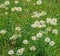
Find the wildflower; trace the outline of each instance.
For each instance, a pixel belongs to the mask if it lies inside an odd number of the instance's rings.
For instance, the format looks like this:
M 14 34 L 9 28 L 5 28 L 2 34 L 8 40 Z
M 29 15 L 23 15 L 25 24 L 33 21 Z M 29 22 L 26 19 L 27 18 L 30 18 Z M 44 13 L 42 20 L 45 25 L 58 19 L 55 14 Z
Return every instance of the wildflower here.
M 57 29 L 53 29 L 52 32 L 52 33 L 57 34 L 58 32 L 58 30 Z
M 38 0 L 36 3 L 37 5 L 41 5 L 42 4 L 42 0 Z
M 20 55 L 22 55 L 24 51 L 25 48 L 21 48 L 17 50 L 17 54 Z
M 5 8 L 5 4 L 4 6 L 3 2 L 0 6 L 0 8 Z
M 43 35 L 42 31 L 41 33 L 40 31 L 38 34 L 37 32 L 37 37 L 40 37 L 40 39 Z
M 5 5 L 9 5 L 10 3 L 10 1 L 5 1 L 4 3 Z
M 28 40 L 23 40 L 24 45 L 25 44 L 28 44 Z
M 14 3 L 17 4 L 20 2 L 17 0 L 15 0 Z
M 12 8 L 11 9 L 12 12 L 16 11 L 16 7 L 14 7 Z
M 18 7 L 17 6 L 16 11 L 21 12 L 22 11 L 22 7 Z
M 20 27 L 16 27 L 15 29 L 16 31 L 20 31 L 22 29 Z
M 6 30 L 2 29 L 0 32 L 0 34 L 4 34 L 2 35 L 6 34 Z
M 45 40 L 45 42 L 50 42 L 50 38 L 46 37 Z
M 12 37 L 10 37 L 10 40 L 16 40 L 17 39 L 17 35 L 12 35 Z
M 43 10 L 40 14 L 40 16 L 44 16 L 48 14 L 44 11 Z
M 36 36 L 32 36 L 31 39 L 33 40 L 37 40 L 37 37 Z
M 35 46 L 31 46 L 30 49 L 31 51 L 35 51 L 36 49 L 36 47 Z
M 47 18 L 46 22 L 49 23 L 51 22 L 51 18 Z
M 12 51 L 11 49 L 8 53 L 9 55 L 13 55 L 14 53 L 13 49 Z
M 55 18 L 54 17 L 51 21 L 52 26 L 53 25 L 57 25 L 57 19 Z
M 40 12 L 33 12 L 33 16 L 31 17 L 34 17 L 37 18 L 35 17 L 39 18 L 40 16 Z
M 41 20 L 40 22 L 40 26 L 43 27 L 45 27 L 46 26 L 45 21 Z
M 52 46 L 54 46 L 55 42 L 54 41 L 50 41 L 49 44 Z
M 31 27 L 36 28 L 37 26 L 38 25 L 32 24 Z

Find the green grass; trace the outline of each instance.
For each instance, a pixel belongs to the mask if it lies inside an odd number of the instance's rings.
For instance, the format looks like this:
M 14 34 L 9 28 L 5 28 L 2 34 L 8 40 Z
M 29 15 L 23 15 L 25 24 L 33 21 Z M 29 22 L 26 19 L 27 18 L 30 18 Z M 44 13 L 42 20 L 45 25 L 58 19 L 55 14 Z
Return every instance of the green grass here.
M 34 5 L 32 4 L 36 2 L 36 0 L 32 0 L 32 2 L 31 3 L 27 3 L 26 0 L 18 0 L 21 2 L 19 4 L 15 5 L 14 5 L 13 1 L 15 0 L 11 0 L 11 2 L 9 6 L 8 5 L 8 10 L 2 9 L 0 7 L 0 31 L 2 29 L 6 29 L 7 31 L 8 32 L 4 35 L 0 35 L 0 56 L 9 56 L 8 53 L 9 50 L 12 49 L 16 52 L 18 48 L 19 49 L 21 47 L 26 47 L 26 49 L 23 54 L 22 56 L 60 56 L 60 34 L 59 36 L 60 32 L 60 0 L 43 0 L 43 4 L 39 6 L 38 5 Z M 57 28 L 59 32 L 58 35 L 49 34 L 46 36 L 50 36 L 51 40 L 54 40 L 55 41 L 55 45 L 52 47 L 48 45 L 48 44 L 43 41 L 43 39 L 39 39 L 38 41 L 33 41 L 31 40 L 31 36 L 36 35 L 36 33 L 38 33 L 40 29 L 37 28 L 33 29 L 35 28 L 31 28 L 31 24 L 35 22 L 33 21 L 39 20 L 43 20 L 41 19 L 45 20 L 47 20 L 45 19 L 49 17 L 53 18 L 57 18 L 58 22 L 57 26 L 52 27 L 55 28 Z M 15 30 L 14 30 L 17 25 L 19 25 L 20 26 L 22 30 L 21 29 L 22 35 L 22 37 L 17 39 L 14 45 L 11 45 L 9 42 L 9 37 L 13 35 L 14 33 L 15 35 Z M 46 11 L 47 13 L 47 15 L 39 18 L 31 18 L 32 12 L 34 12 L 35 11 Z M 22 12 L 13 12 L 15 13 L 11 12 L 11 8 L 14 6 L 21 6 L 23 8 Z M 30 45 L 31 46 L 34 45 L 38 48 L 37 49 L 35 52 L 31 52 L 29 49 Z M 29 40 L 29 44 L 27 45 L 25 45 L 21 42 L 25 39 L 28 39 Z M 0 4 L 5 1 L 7 0 L 0 0 Z M 4 13 L 7 11 L 9 14 L 8 15 L 4 15 Z M 15 54 L 13 55 L 11 56 L 18 56 Z M 27 9 L 29 12 L 26 12 Z

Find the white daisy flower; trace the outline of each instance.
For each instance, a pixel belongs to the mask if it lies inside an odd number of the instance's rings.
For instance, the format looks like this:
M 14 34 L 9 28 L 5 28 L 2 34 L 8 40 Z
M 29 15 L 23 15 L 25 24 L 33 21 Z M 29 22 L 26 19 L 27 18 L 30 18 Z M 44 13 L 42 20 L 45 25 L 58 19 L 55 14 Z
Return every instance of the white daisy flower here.
M 38 34 L 37 32 L 37 37 L 41 38 L 43 35 L 42 31 L 41 33 L 40 31 Z
M 43 4 L 42 3 L 42 0 L 37 0 L 36 4 L 39 5 Z
M 31 27 L 35 28 L 38 27 L 34 24 L 32 24 Z
M 4 6 L 3 2 L 0 6 L 0 8 L 5 8 L 5 4 Z
M 11 9 L 12 12 L 16 11 L 17 7 L 14 7 L 12 8 Z
M 33 12 L 33 14 L 32 18 L 34 17 L 37 18 L 35 17 L 39 18 L 40 16 L 40 12 Z
M 27 0 L 27 2 L 31 2 L 31 0 Z
M 17 50 L 17 54 L 20 55 L 22 55 L 24 51 L 25 48 L 21 48 Z
M 55 42 L 53 41 L 51 41 L 50 40 L 49 45 L 54 46 Z
M 58 34 L 58 30 L 56 29 L 54 29 L 53 28 L 52 33 L 57 34 Z
M 53 25 L 57 25 L 57 19 L 55 18 L 54 17 L 51 21 L 52 26 Z
M 16 40 L 18 38 L 17 35 L 12 35 L 10 38 L 10 40 Z
M 10 3 L 10 1 L 5 1 L 4 3 L 5 5 L 9 5 Z
M 15 54 L 14 53 L 14 51 L 13 50 L 9 50 L 8 54 L 11 55 Z
M 52 19 L 51 18 L 47 18 L 46 22 L 49 23 L 50 23 Z
M 0 32 L 0 34 L 4 34 L 2 35 L 6 34 L 6 30 L 4 29 L 3 28 Z
M 44 16 L 48 14 L 44 11 L 43 10 L 40 14 L 40 16 Z
M 17 7 L 16 10 L 17 11 L 21 12 L 22 11 L 22 7 Z
M 23 44 L 28 44 L 28 40 L 23 40 Z
M 33 40 L 37 40 L 37 37 L 36 36 L 32 36 L 31 39 Z
M 31 46 L 30 49 L 31 51 L 35 51 L 36 49 L 36 47 L 35 46 Z
M 41 23 L 39 21 L 35 21 L 34 23 L 38 28 L 38 25 Z
M 50 38 L 46 37 L 44 41 L 46 42 L 50 42 Z
M 17 26 L 15 29 L 16 31 L 20 31 L 21 29 L 21 28 Z
M 45 21 L 41 20 L 40 22 L 40 26 L 43 27 L 45 27 L 46 26 Z
M 14 3 L 17 4 L 20 2 L 17 0 L 15 0 Z

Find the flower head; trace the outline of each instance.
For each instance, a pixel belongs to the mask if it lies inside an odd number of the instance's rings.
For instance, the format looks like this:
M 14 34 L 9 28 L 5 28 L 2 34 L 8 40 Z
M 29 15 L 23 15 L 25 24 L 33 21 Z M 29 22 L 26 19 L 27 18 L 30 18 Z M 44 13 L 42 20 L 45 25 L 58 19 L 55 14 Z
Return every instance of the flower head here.
M 11 55 L 15 54 L 14 53 L 14 51 L 13 50 L 9 50 L 8 54 Z
M 50 42 L 50 38 L 46 37 L 45 40 L 45 42 Z
M 36 47 L 35 46 L 31 46 L 30 49 L 31 51 L 35 51 L 36 49 Z
M 0 34 L 4 34 L 2 35 L 6 34 L 6 30 L 4 29 L 3 28 L 0 32 Z
M 22 55 L 24 51 L 25 48 L 21 48 L 17 50 L 17 54 L 20 55 Z
M 55 42 L 54 41 L 50 41 L 49 44 L 52 46 L 54 46 Z
M 37 0 L 36 4 L 39 5 L 43 4 L 42 3 L 42 0 Z
M 25 44 L 28 44 L 28 40 L 23 40 L 24 45 Z

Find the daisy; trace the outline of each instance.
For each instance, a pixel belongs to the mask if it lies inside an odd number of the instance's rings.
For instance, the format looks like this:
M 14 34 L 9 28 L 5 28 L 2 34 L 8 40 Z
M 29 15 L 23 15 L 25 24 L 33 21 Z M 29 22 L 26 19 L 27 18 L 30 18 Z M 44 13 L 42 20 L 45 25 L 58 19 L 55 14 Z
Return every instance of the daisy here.
M 51 21 L 52 26 L 53 25 L 57 25 L 57 19 L 55 18 L 54 17 Z
M 8 54 L 11 55 L 15 54 L 14 53 L 14 51 L 13 50 L 9 50 Z
M 27 2 L 31 2 L 31 0 L 27 0 Z
M 37 37 L 40 37 L 40 39 L 43 35 L 42 31 L 41 33 L 40 31 L 38 34 L 37 32 Z
M 40 12 L 33 12 L 33 16 L 31 17 L 34 17 L 37 18 L 35 17 L 39 18 L 40 16 Z
M 51 41 L 50 40 L 49 45 L 54 46 L 55 42 L 53 41 Z
M 40 16 L 44 16 L 48 14 L 44 11 L 43 10 L 40 14 Z
M 28 40 L 23 40 L 23 44 L 28 44 Z
M 3 28 L 0 32 L 0 34 L 4 34 L 2 35 L 6 34 L 6 30 L 4 29 Z
M 21 48 L 17 50 L 17 54 L 20 55 L 22 55 L 24 51 L 25 48 Z
M 36 28 L 37 26 L 38 25 L 32 24 L 31 27 Z
M 44 41 L 46 42 L 50 42 L 50 38 L 46 37 Z
M 10 1 L 5 1 L 4 3 L 5 5 L 9 5 L 10 3 Z
M 15 0 L 14 3 L 17 4 L 20 2 L 17 0 Z
M 36 47 L 35 46 L 31 46 L 30 49 L 31 51 L 35 51 L 36 49 Z
M 58 34 L 58 30 L 56 29 L 54 29 L 53 28 L 52 33 L 57 34 Z
M 34 23 L 38 28 L 38 25 L 41 23 L 39 21 L 35 21 Z
M 37 40 L 37 37 L 36 36 L 32 36 L 31 39 L 33 40 Z
M 45 21 L 41 20 L 40 23 L 41 27 L 45 27 L 46 26 Z
M 12 35 L 12 37 L 10 37 L 10 40 L 16 40 L 17 39 L 17 35 Z
M 42 4 L 42 0 L 38 0 L 36 3 L 37 5 L 41 5 Z
M 5 8 L 5 4 L 4 6 L 3 2 L 0 6 L 0 8 Z
M 21 29 L 21 28 L 17 26 L 15 29 L 16 31 L 20 31 Z
M 16 7 L 14 7 L 12 8 L 11 9 L 12 12 L 16 11 Z
M 22 11 L 22 7 L 18 7 L 17 6 L 16 11 L 21 12 Z
M 47 18 L 46 22 L 49 23 L 50 23 L 52 19 L 51 18 Z

